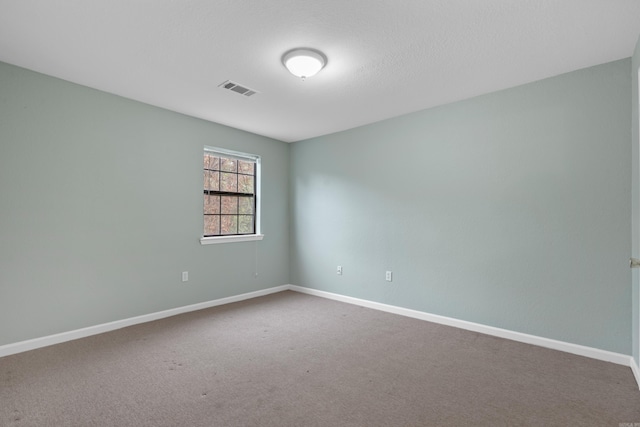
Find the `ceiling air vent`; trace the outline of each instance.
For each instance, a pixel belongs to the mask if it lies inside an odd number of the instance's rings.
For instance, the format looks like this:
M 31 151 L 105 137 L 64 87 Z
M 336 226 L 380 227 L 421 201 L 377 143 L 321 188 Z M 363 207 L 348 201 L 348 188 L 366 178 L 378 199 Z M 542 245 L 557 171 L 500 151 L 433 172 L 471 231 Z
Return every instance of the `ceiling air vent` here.
M 251 89 L 229 80 L 227 80 L 219 85 L 218 87 L 236 92 L 240 94 L 249 97 L 259 92 Z

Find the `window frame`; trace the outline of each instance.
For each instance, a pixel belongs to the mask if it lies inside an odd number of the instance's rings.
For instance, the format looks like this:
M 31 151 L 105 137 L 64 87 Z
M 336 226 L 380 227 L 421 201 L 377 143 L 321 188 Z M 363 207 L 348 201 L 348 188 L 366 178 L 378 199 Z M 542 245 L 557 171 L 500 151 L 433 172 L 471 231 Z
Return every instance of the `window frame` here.
M 204 146 L 203 153 L 203 161 L 205 153 L 214 154 L 218 157 L 230 158 L 235 160 L 250 161 L 255 163 L 254 190 L 255 203 L 254 220 L 254 234 L 248 234 L 225 235 L 213 236 L 204 236 L 205 201 L 204 192 L 202 200 L 203 204 L 202 209 L 202 225 L 200 241 L 201 245 L 262 240 L 264 236 L 261 232 L 261 208 L 261 156 L 212 146 Z M 202 189 L 205 189 L 204 175 L 203 173 Z

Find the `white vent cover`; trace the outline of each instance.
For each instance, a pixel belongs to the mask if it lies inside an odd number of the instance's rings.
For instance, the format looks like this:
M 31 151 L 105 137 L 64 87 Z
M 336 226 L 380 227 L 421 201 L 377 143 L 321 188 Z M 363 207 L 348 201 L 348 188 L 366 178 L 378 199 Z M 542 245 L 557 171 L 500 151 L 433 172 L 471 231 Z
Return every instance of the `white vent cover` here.
M 230 80 L 226 80 L 218 86 L 224 89 L 230 90 L 240 94 L 248 97 L 258 93 L 258 91 L 251 89 Z

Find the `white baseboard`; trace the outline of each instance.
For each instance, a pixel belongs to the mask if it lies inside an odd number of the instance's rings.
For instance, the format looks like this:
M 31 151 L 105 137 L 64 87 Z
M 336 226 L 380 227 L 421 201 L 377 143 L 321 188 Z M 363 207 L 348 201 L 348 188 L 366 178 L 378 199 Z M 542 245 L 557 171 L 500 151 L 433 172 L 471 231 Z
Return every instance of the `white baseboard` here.
M 302 293 L 326 298 L 374 309 L 431 322 L 445 325 L 525 343 L 561 351 L 630 367 L 633 360 L 631 356 L 560 341 L 512 331 L 480 324 L 419 311 L 370 301 L 299 286 L 290 285 L 289 289 Z M 640 378 L 636 367 L 635 375 L 640 387 Z
M 631 368 L 634 375 L 637 383 L 640 389 L 640 369 L 633 358 L 631 358 Z
M 640 370 L 635 361 L 631 356 L 517 332 L 452 318 L 356 298 L 294 285 L 283 285 L 275 287 L 219 299 L 176 308 L 93 326 L 71 331 L 0 346 L 0 357 L 61 343 L 126 327 L 189 312 L 250 299 L 288 290 L 343 302 L 404 316 L 512 340 L 626 366 L 630 366 L 640 389 Z
M 254 298 L 291 289 L 288 285 L 280 286 L 243 294 L 171 309 L 130 318 L 88 327 L 43 337 L 23 341 L 6 345 L 0 346 L 0 357 L 61 343 L 126 327 L 156 320 L 180 314 Z

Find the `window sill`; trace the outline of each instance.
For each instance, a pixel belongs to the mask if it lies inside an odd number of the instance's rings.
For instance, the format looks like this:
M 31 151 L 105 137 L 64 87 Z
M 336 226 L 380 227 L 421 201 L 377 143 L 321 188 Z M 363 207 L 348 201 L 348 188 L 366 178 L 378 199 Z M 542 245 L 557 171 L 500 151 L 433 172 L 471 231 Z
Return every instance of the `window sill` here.
M 249 241 L 258 241 L 263 239 L 264 235 L 262 234 L 254 234 L 250 235 L 240 235 L 228 236 L 208 237 L 204 237 L 200 238 L 201 245 L 228 243 L 242 242 Z

